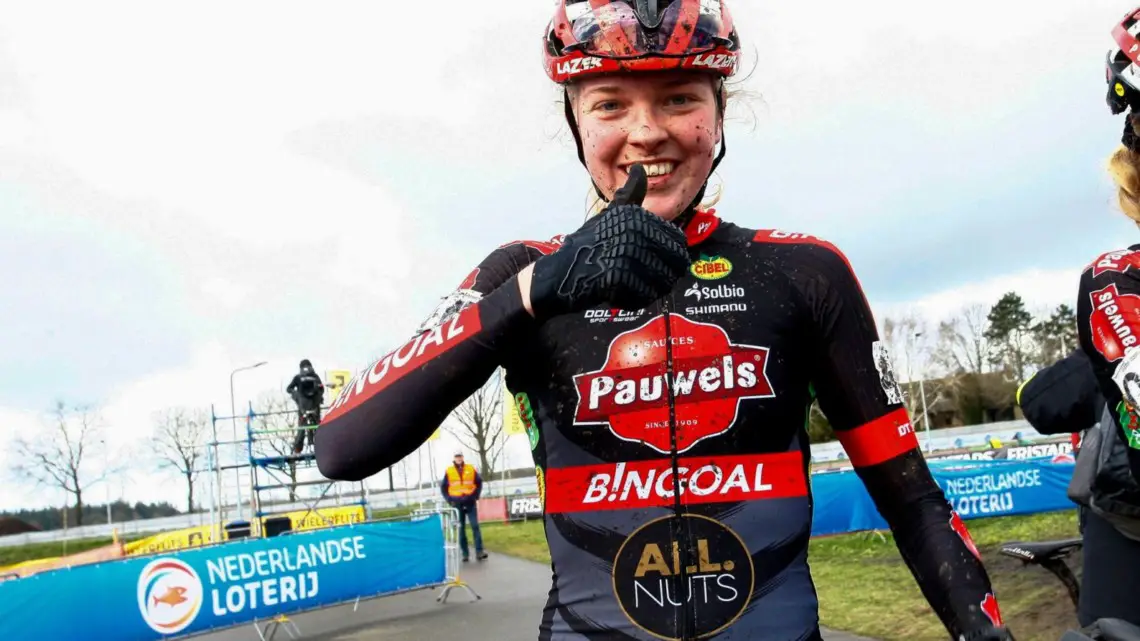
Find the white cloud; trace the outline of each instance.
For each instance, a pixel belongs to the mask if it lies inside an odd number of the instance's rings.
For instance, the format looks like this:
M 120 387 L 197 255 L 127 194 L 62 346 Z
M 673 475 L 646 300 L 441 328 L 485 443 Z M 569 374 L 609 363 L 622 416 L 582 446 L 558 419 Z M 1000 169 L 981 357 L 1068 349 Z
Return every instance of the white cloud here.
M 888 317 L 902 317 L 910 312 L 932 324 L 955 317 L 964 308 L 971 305 L 982 305 L 987 309 L 998 301 L 1006 293 L 1015 292 L 1021 296 L 1030 312 L 1035 314 L 1051 311 L 1061 304 L 1067 304 L 1071 309 L 1076 310 L 1076 298 L 1082 265 L 1076 265 L 1069 269 L 1057 269 L 1053 270 L 1035 269 L 997 276 L 927 295 L 909 303 L 873 304 L 877 319 L 881 321 Z

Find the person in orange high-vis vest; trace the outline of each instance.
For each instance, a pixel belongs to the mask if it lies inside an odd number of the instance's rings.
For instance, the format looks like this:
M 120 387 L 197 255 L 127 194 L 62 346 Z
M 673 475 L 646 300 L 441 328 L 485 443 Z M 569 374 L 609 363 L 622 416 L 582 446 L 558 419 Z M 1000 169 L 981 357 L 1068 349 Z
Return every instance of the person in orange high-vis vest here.
M 482 480 L 478 472 L 473 466 L 465 464 L 462 452 L 456 452 L 452 465 L 448 467 L 441 483 L 441 490 L 445 500 L 459 511 L 459 540 L 463 562 L 469 562 L 469 551 L 465 523 L 470 521 L 477 559 L 482 561 L 488 557 L 483 548 L 483 542 L 478 521 L 477 504 L 482 488 Z

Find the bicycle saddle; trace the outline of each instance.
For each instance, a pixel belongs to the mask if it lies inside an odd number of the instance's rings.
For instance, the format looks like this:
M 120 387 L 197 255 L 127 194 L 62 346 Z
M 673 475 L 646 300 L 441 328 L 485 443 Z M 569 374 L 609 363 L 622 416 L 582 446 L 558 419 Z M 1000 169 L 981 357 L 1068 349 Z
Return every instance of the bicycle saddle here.
M 1098 621 L 1097 626 L 1101 634 L 1097 638 L 1103 641 L 1140 641 L 1140 627 L 1126 621 L 1119 619 L 1106 618 Z
M 1014 542 L 1003 544 L 999 550 L 1003 554 L 1029 562 L 1039 563 L 1046 560 L 1061 559 L 1082 546 L 1082 538 L 1075 538 L 1063 540 L 1042 542 Z

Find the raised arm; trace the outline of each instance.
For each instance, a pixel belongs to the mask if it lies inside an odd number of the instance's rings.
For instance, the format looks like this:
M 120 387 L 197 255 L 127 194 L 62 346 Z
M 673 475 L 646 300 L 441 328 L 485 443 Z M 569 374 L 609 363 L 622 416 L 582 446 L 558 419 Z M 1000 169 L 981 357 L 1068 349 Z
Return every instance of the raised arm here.
M 422 444 L 462 401 L 478 389 L 502 362 L 506 352 L 523 337 L 534 321 L 523 306 L 517 279 L 520 270 L 553 247 L 544 243 L 515 243 L 501 247 L 487 257 L 454 292 L 447 296 L 409 341 L 368 366 L 348 382 L 315 433 L 315 453 L 319 471 L 329 479 L 358 480 L 371 476 L 404 458 Z

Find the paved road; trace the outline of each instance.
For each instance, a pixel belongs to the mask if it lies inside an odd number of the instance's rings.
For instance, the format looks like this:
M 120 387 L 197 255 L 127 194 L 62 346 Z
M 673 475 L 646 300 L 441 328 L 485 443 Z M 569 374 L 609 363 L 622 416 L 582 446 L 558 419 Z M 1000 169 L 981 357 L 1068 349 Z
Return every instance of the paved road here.
M 452 589 L 446 604 L 437 603 L 438 590 L 423 590 L 361 603 L 354 613 L 352 604 L 300 614 L 294 620 L 305 641 L 401 641 L 418 637 L 429 639 L 482 639 L 502 641 L 535 641 L 540 614 L 545 602 L 550 581 L 550 568 L 544 565 L 501 555 L 493 555 L 487 562 L 465 565 L 462 576 L 483 598 L 471 603 L 472 597 L 463 589 Z M 259 638 L 250 625 L 197 638 L 210 641 L 246 641 Z M 872 641 L 843 633 L 824 631 L 826 641 Z M 290 636 L 282 629 L 277 632 L 274 641 L 286 641 Z

